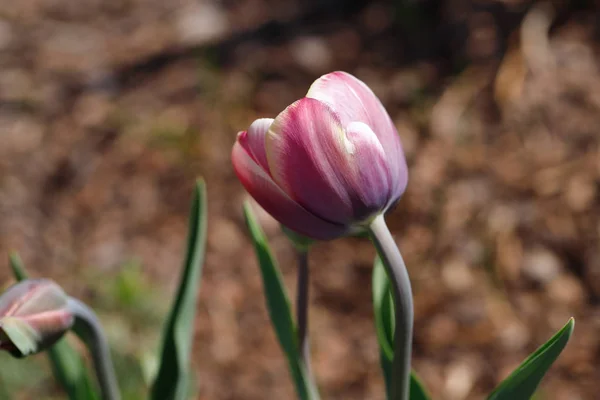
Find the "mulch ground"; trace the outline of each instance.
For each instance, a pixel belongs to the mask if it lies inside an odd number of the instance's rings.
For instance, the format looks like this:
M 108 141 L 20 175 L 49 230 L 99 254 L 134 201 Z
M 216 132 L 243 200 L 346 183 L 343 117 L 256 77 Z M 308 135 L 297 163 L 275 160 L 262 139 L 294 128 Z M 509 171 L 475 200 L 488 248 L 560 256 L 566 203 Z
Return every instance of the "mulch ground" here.
M 397 125 L 410 164 L 409 189 L 388 220 L 410 270 L 416 305 L 414 366 L 436 399 L 459 400 L 482 398 L 525 357 L 574 315 L 577 321 L 572 341 L 543 383 L 544 400 L 597 399 L 599 375 L 600 283 L 600 164 L 598 127 L 600 123 L 600 76 L 598 72 L 596 10 L 524 5 L 520 1 L 472 5 L 449 1 L 402 7 L 380 2 L 274 2 L 263 0 L 214 2 L 173 1 L 4 1 L 0 18 L 0 255 L 16 248 L 35 274 L 52 276 L 73 294 L 86 298 L 90 290 L 77 282 L 89 267 L 111 276 L 129 258 L 141 259 L 144 275 L 164 289 L 165 302 L 176 282 L 185 242 L 187 212 L 194 178 L 203 175 L 209 190 L 210 229 L 193 356 L 201 399 L 294 399 L 286 364 L 267 318 L 258 270 L 243 223 L 240 206 L 247 197 L 232 170 L 228 156 L 236 134 L 260 116 L 272 117 L 306 92 L 311 82 L 323 73 L 343 68 L 364 80 L 383 101 Z M 346 239 L 317 245 L 311 256 L 311 296 L 310 327 L 315 371 L 325 399 L 384 399 L 372 315 L 370 280 L 374 250 L 366 240 Z M 273 220 L 260 214 L 293 295 L 295 269 L 292 249 Z M 1 269 L 0 278 L 8 282 L 7 268 Z

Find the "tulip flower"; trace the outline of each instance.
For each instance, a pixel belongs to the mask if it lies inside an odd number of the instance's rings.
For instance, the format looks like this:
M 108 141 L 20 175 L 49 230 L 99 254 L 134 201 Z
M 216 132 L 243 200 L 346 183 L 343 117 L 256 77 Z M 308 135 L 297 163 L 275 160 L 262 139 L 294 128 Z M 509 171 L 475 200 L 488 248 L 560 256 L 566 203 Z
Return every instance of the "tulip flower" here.
M 290 105 L 274 119 L 264 118 L 254 121 L 247 130 L 239 133 L 232 152 L 233 166 L 241 182 L 256 201 L 277 220 L 292 230 L 314 239 L 326 240 L 342 236 L 367 225 L 378 215 L 382 214 L 398 201 L 407 186 L 407 168 L 400 139 L 392 121 L 379 100 L 364 83 L 348 73 L 334 72 L 323 76 L 314 82 L 306 96 Z
M 43 350 L 50 346 L 72 327 L 74 320 L 74 316 L 70 311 L 67 305 L 68 297 L 60 287 L 50 280 L 44 279 L 26 280 L 12 286 L 0 296 L 0 349 L 9 351 L 13 355 L 17 357 L 23 357 Z
M 264 118 L 254 121 L 247 130 L 239 133 L 232 151 L 232 161 L 237 176 L 254 199 L 279 222 L 291 230 L 312 239 L 328 240 L 361 230 L 368 232 L 384 263 L 393 288 L 396 326 L 395 333 L 391 396 L 393 400 L 408 400 L 413 321 L 414 317 L 412 293 L 409 277 L 400 252 L 384 220 L 383 214 L 400 199 L 407 185 L 407 167 L 400 139 L 392 121 L 379 100 L 365 84 L 351 75 L 343 72 L 333 72 L 316 80 L 310 88 L 306 96 L 290 105 L 274 119 Z M 305 282 L 309 275 L 301 279 L 303 268 L 307 273 L 306 250 L 301 249 L 299 282 Z M 299 304 L 305 302 L 306 292 L 299 289 Z M 299 332 L 304 330 L 301 321 L 306 316 L 299 312 Z M 298 342 L 303 343 L 305 338 L 301 335 Z
M 118 388 L 107 341 L 102 328 L 98 319 L 92 310 L 82 302 L 67 295 L 60 286 L 48 279 L 25 279 L 9 288 L 0 295 L 0 350 L 6 350 L 16 357 L 25 357 L 46 350 L 71 329 L 82 338 L 91 351 L 103 399 L 110 400 L 120 400 Z

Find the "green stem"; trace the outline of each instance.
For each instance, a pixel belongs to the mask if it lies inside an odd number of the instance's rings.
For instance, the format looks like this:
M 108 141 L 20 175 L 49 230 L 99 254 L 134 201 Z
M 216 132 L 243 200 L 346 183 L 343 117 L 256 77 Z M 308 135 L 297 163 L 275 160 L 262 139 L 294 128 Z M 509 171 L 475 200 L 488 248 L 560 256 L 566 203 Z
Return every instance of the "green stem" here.
M 304 250 L 297 250 L 298 268 L 298 273 L 296 305 L 297 327 L 298 345 L 302 362 L 303 362 L 308 373 L 312 376 L 310 365 L 310 348 L 308 338 L 308 314 L 309 292 L 309 277 L 308 256 L 308 252 Z
M 301 248 L 296 245 L 296 252 L 298 263 L 298 274 L 296 300 L 297 336 L 301 363 L 310 386 L 310 391 L 309 395 L 312 400 L 319 400 L 319 395 L 316 387 L 316 383 L 312 373 L 310 351 L 308 328 L 309 289 L 309 282 L 308 247 Z
M 369 226 L 370 237 L 383 261 L 393 289 L 395 316 L 394 352 L 391 395 L 391 400 L 409 400 L 409 395 L 411 364 L 412 342 L 414 315 L 412 291 L 409 276 L 401 254 L 385 222 L 383 215 L 378 215 Z
M 84 342 L 90 351 L 101 391 L 102 400 L 121 400 L 116 377 L 110 353 L 109 345 L 100 322 L 93 310 L 81 301 L 70 297 L 68 301 L 68 306 L 75 317 L 74 331 Z

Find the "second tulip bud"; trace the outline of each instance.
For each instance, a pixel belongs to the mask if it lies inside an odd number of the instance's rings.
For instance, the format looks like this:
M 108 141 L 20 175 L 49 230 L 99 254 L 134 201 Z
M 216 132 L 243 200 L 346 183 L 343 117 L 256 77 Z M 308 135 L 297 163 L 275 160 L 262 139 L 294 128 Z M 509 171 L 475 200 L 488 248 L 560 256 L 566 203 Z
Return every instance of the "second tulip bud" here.
M 56 283 L 47 279 L 33 279 L 20 282 L 7 289 L 0 297 L 0 349 L 8 351 L 16 357 L 24 357 L 42 351 L 54 343 L 70 329 L 74 322 L 74 317 L 68 307 L 68 296 Z

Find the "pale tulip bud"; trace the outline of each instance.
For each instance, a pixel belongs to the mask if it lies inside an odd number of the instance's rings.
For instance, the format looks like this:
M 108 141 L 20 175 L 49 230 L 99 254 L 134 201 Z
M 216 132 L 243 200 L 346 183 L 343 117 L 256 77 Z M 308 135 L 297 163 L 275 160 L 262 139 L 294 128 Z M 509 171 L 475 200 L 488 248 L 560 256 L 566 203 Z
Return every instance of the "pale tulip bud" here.
M 53 344 L 67 332 L 73 325 L 74 317 L 67 307 L 68 297 L 62 289 L 53 281 L 46 279 L 30 279 L 17 283 L 6 290 L 0 297 L 0 349 L 9 351 L 14 357 L 24 357 L 42 351 Z

